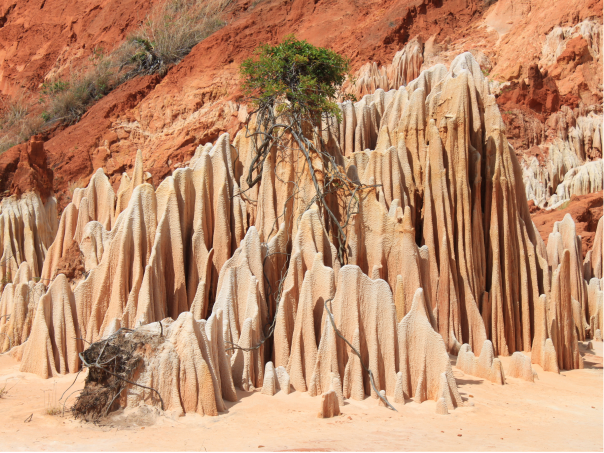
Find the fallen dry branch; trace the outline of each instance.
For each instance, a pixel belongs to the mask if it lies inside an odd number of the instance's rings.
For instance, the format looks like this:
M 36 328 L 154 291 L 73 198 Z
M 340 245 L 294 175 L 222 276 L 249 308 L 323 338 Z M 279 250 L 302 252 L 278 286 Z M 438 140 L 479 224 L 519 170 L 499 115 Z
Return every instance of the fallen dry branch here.
M 72 409 L 74 416 L 89 421 L 97 421 L 101 418 L 107 416 L 114 406 L 116 401 L 128 384 L 141 387 L 156 393 L 161 403 L 162 411 L 164 407 L 163 399 L 157 390 L 137 383 L 131 379 L 134 373 L 142 362 L 141 348 L 146 344 L 163 341 L 163 337 L 152 336 L 145 334 L 138 333 L 134 330 L 122 328 L 107 338 L 91 344 L 89 348 L 79 355 L 84 367 L 90 370 L 83 390 Z

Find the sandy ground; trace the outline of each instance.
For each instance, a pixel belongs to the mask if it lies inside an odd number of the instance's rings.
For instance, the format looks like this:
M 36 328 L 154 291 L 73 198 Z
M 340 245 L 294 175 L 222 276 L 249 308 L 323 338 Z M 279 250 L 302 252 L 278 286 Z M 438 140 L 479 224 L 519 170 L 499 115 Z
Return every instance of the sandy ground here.
M 456 409 L 447 416 L 435 415 L 435 402 L 397 404 L 398 413 L 378 406 L 376 400 L 369 398 L 361 402 L 347 401 L 342 408 L 343 415 L 332 419 L 318 419 L 319 398 L 311 398 L 306 393 L 279 394 L 271 397 L 258 393 L 239 392 L 240 402 L 228 404 L 228 411 L 216 417 L 203 417 L 193 413 L 184 417 L 159 416 L 155 410 L 141 409 L 115 412 L 101 425 L 75 421 L 67 409 L 65 415 L 48 415 L 48 409 L 59 405 L 60 396 L 74 381 L 74 374 L 45 380 L 31 374 L 18 372 L 19 364 L 7 354 L 0 356 L 0 390 L 6 385 L 7 392 L 0 399 L 0 450 L 22 451 L 26 450 L 71 451 L 94 450 L 204 451 L 221 450 L 276 451 L 321 451 L 400 450 L 449 451 L 472 450 L 558 451 L 562 450 L 603 451 L 603 390 L 602 343 L 594 342 L 592 350 L 582 347 L 586 368 L 557 374 L 543 372 L 539 366 L 533 366 L 539 377 L 534 384 L 509 377 L 504 387 L 454 370 L 460 392 L 464 400 L 475 404 Z M 82 372 L 68 393 L 82 388 L 85 376 Z M 67 398 L 66 408 L 72 405 L 77 393 Z M 506 370 L 509 357 L 501 359 Z

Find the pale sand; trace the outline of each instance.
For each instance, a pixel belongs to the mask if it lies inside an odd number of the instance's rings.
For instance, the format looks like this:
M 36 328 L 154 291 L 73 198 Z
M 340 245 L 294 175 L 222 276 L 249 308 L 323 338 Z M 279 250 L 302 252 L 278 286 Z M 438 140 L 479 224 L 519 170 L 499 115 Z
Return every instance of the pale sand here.
M 510 450 L 521 451 L 547 450 L 551 451 L 570 450 L 603 451 L 603 398 L 602 343 L 594 342 L 595 351 L 580 347 L 587 364 L 585 369 L 553 374 L 533 366 L 539 377 L 535 384 L 508 377 L 504 386 L 466 375 L 454 367 L 454 372 L 462 399 L 475 403 L 473 407 L 459 407 L 447 416 L 435 415 L 435 402 L 395 404 L 398 413 L 379 406 L 376 400 L 368 398 L 362 402 L 348 400 L 342 408 L 342 416 L 324 420 L 316 418 L 321 399 L 297 392 L 287 395 L 279 393 L 272 397 L 255 393 L 238 392 L 241 399 L 238 403 L 228 403 L 228 412 L 216 417 L 202 417 L 196 414 L 173 418 L 135 411 L 113 415 L 101 426 L 75 421 L 69 413 L 64 417 L 47 415 L 44 395 L 51 396 L 56 382 L 56 400 L 73 381 L 75 374 L 44 380 L 32 374 L 18 372 L 19 364 L 7 355 L 0 356 L 0 390 L 7 381 L 8 394 L 0 399 L 0 450 L 193 450 L 197 451 L 228 450 L 266 451 L 271 450 L 320 451 L 343 450 Z M 70 391 L 83 387 L 84 372 Z M 502 357 L 503 366 L 507 369 L 509 358 Z M 74 395 L 68 399 L 67 406 L 73 405 Z M 27 423 L 23 422 L 31 413 L 33 418 Z

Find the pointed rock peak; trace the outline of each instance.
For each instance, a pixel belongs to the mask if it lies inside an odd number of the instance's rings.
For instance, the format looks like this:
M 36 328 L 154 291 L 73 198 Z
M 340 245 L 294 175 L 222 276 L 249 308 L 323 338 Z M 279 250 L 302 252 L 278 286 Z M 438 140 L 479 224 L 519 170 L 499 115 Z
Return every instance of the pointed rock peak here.
M 521 352 L 518 351 L 513 353 L 510 361 L 509 368 L 506 373 L 508 376 L 525 380 L 530 382 L 534 382 L 534 378 L 535 374 L 531 366 L 531 360 Z
M 403 218 L 403 228 L 405 232 L 409 231 L 414 232 L 415 230 L 412 221 L 411 210 L 410 206 L 405 206 Z
M 143 166 L 143 160 L 142 153 L 139 148 L 136 155 L 132 179 L 133 186 L 135 187 L 145 182 Z
M 447 415 L 449 414 L 445 398 L 440 397 L 436 404 L 436 414 L 441 415 Z
M 404 218 L 404 213 L 402 207 L 398 206 L 396 209 L 396 219 L 398 223 L 402 223 L 402 222 Z
M 389 211 L 388 212 L 388 216 L 396 218 L 398 210 L 400 207 L 400 201 L 397 197 L 397 199 L 394 199 L 390 205 Z
M 253 242 L 259 241 L 259 235 L 258 231 L 256 227 L 252 225 L 248 229 L 244 238 L 242 242 L 244 241 L 248 244 L 252 243 Z
M 372 280 L 376 280 L 381 278 L 380 275 L 380 271 L 382 268 L 382 266 L 374 265 L 372 271 Z
M 574 229 L 575 224 L 570 213 L 566 213 L 562 221 L 559 222 L 562 224 L 564 224 L 570 226 L 572 225 L 573 229 Z
M 229 133 L 225 133 L 221 135 L 220 135 L 212 149 L 210 153 L 211 156 L 213 156 L 220 152 L 226 152 L 230 147 L 230 137 Z
M 403 374 L 400 370 L 396 375 L 395 398 L 394 402 L 397 403 L 401 404 L 405 404 L 404 389 L 403 391 L 404 383 Z
M 486 379 L 497 384 L 505 385 L 505 378 L 502 366 L 500 360 L 495 357 L 493 346 L 491 340 L 485 340 L 481 350 L 480 356 L 476 358 L 468 344 L 463 344 L 460 349 L 458 354 L 456 366 L 465 373 L 482 378 Z
M 286 370 L 284 366 L 280 366 L 274 369 L 277 376 L 277 380 L 278 386 L 280 391 L 284 392 L 284 394 L 290 394 L 290 377 Z
M 375 148 L 375 152 L 384 152 L 388 150 L 392 146 L 389 132 L 388 127 L 389 126 L 385 125 L 380 128 L 378 135 L 377 143 Z
M 425 298 L 423 288 L 418 288 L 415 293 L 413 299 L 412 305 L 408 316 L 412 314 L 418 315 L 422 315 L 428 319 L 428 316 L 426 312 L 425 305 Z
M 312 270 L 314 271 L 321 268 L 325 266 L 324 265 L 323 253 L 319 252 L 315 255 L 313 262 Z
M 561 265 L 565 267 L 569 267 L 570 265 L 570 252 L 568 249 L 564 249 L 561 262 Z
M 20 283 L 28 283 L 32 279 L 32 275 L 31 268 L 28 262 L 25 261 L 20 264 L 16 274 L 13 279 L 13 284 L 16 285 Z
M 266 365 L 265 370 L 263 384 L 261 393 L 266 395 L 273 396 L 277 391 L 278 381 L 277 383 L 277 378 L 273 364 L 270 360 Z
M 108 179 L 102 167 L 101 167 L 96 170 L 96 171 L 92 177 L 88 185 L 89 188 L 92 185 L 93 181 L 97 181 L 98 180 L 103 181 L 107 180 L 108 182 Z
M 321 405 L 320 410 L 318 414 L 318 418 L 331 418 L 340 414 L 339 402 L 335 391 L 331 390 L 321 395 Z

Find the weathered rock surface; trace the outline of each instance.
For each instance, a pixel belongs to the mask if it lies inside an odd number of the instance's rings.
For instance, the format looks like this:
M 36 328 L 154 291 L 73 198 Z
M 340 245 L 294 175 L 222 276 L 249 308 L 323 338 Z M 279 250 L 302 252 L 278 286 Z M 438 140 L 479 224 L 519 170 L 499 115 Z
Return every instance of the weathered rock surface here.
M 542 294 L 535 305 L 534 310 L 534 324 L 535 334 L 532 347 L 531 356 L 531 363 L 539 364 L 545 371 L 549 371 L 559 373 L 559 368 L 557 358 L 557 354 L 553 343 L 550 337 L 551 333 L 550 331 L 548 299 L 545 294 Z
M 142 365 L 138 373 L 137 383 L 156 389 L 162 397 L 165 410 L 182 415 L 189 412 L 196 412 L 202 415 L 216 415 L 225 410 L 224 400 L 231 401 L 237 400 L 230 371 L 230 365 L 223 347 L 224 341 L 219 327 L 212 336 L 211 331 L 223 322 L 219 316 L 206 320 L 197 321 L 191 312 L 183 312 L 176 321 L 162 321 L 165 338 L 145 352 Z M 130 384 L 121 399 L 124 406 L 135 406 L 143 403 L 159 406 L 160 402 L 155 393 Z
M 562 260 L 563 255 L 568 251 L 569 255 L 570 269 L 570 289 L 572 299 L 578 302 L 580 309 L 578 316 L 573 316 L 574 321 L 577 326 L 578 339 L 582 342 L 585 338 L 585 330 L 588 310 L 587 305 L 587 297 L 583 272 L 583 266 L 581 252 L 581 238 L 576 235 L 575 225 L 568 213 L 561 222 L 556 222 L 547 244 L 549 265 L 554 272 Z
M 321 395 L 321 406 L 318 414 L 318 418 L 331 418 L 340 414 L 339 403 L 335 391 L 331 390 Z
M 401 405 L 407 399 L 436 401 L 441 414 L 462 405 L 448 354 L 458 354 L 457 365 L 462 371 L 503 385 L 505 378 L 498 356 L 531 351 L 531 360 L 550 372 L 582 366 L 576 342 L 601 328 L 601 291 L 584 278 L 599 271 L 595 259 L 583 264 L 581 239 L 570 216 L 555 226 L 546 246 L 531 219 L 519 163 L 504 134 L 504 125 L 489 84 L 472 53 L 463 53 L 447 68 L 439 64 L 409 81 L 415 62 L 401 54 L 396 67 L 402 85 L 389 91 L 379 89 L 355 103 L 342 103 L 343 123 L 325 130 L 329 151 L 344 171 L 373 188 L 357 194 L 355 210 L 346 227 L 346 260 L 339 259 L 334 224 L 325 224 L 325 210 L 313 201 L 315 190 L 293 147 L 277 167 L 278 150 L 265 161 L 259 185 L 247 191 L 245 166 L 251 161 L 253 149 L 242 131 L 232 141 L 228 133 L 197 149 L 193 159 L 153 188 L 143 172 L 143 151 L 137 156 L 132 177 L 125 175 L 116 194 L 102 168 L 97 171 L 85 189 L 77 189 L 61 220 L 42 267 L 42 277 L 52 282 L 41 303 L 24 300 L 33 285 L 29 261 L 22 265 L 15 282 L 5 286 L 0 309 L 12 316 L 0 320 L 0 329 L 19 343 L 2 343 L 4 350 L 23 343 L 23 367 L 45 377 L 79 368 L 73 356 L 83 345 L 61 342 L 62 332 L 72 331 L 89 342 L 99 341 L 123 327 L 143 332 L 161 324 L 166 336 L 146 352 L 137 382 L 160 391 L 167 410 L 216 415 L 237 398 L 235 388 L 272 394 L 294 390 L 322 397 L 324 415 L 333 416 L 345 399 L 378 398 L 378 393 Z M 73 277 L 72 285 L 58 271 L 71 249 L 80 250 L 87 274 Z M 120 405 L 159 404 L 151 392 L 132 386 Z M 516 355 L 514 375 L 527 376 L 530 363 Z M 41 350 L 46 351 L 45 365 L 36 362 Z M 337 216 L 346 214 L 332 199 Z
M 437 401 L 441 398 L 446 398 L 452 410 L 463 403 L 457 389 L 448 354 L 442 337 L 434 331 L 428 320 L 423 291 L 420 287 L 415 293 L 411 310 L 403 319 L 398 326 L 399 369 L 402 374 L 402 388 L 405 398 L 414 398 L 416 402 L 422 402 L 429 399 Z
M 559 369 L 568 370 L 583 368 L 583 360 L 579 354 L 577 330 L 576 326 L 577 322 L 573 313 L 571 290 L 571 255 L 568 249 L 564 249 L 560 262 L 553 272 L 551 297 L 548 321 L 550 325 L 549 329 L 551 338 L 556 351 Z M 579 321 L 579 326 L 583 325 Z
M 20 196 L 14 195 L 3 199 L 0 205 L 0 245 L 2 249 L 2 256 L 0 260 L 0 272 L 4 282 L 11 281 L 22 262 L 27 262 L 32 273 L 32 277 L 40 277 L 42 273 L 43 263 L 57 231 L 57 211 L 56 200 L 51 195 L 44 204 L 37 192 L 28 192 Z
M 81 365 L 78 354 L 84 350 L 78 320 L 78 315 L 75 303 L 75 298 L 66 277 L 61 274 L 52 282 L 45 294 L 38 301 L 30 336 L 24 345 L 23 356 L 20 370 L 37 374 L 43 378 L 47 378 L 57 375 L 77 372 Z
M 530 382 L 534 382 L 534 378 L 535 374 L 531 366 L 531 360 L 527 357 L 521 352 L 515 352 L 512 356 L 508 370 L 506 372 L 506 376 L 522 379 Z
M 44 202 L 52 196 L 53 188 L 53 171 L 48 167 L 47 156 L 44 147 L 43 141 L 34 135 L 21 151 L 17 168 L 12 178 L 10 192 L 18 197 L 25 192 L 33 191 L 39 194 Z
M 596 248 L 595 243 L 598 237 L 596 233 L 599 220 L 602 216 L 603 212 L 603 192 L 597 192 L 592 194 L 581 196 L 573 196 L 569 203 L 556 209 L 539 209 L 529 200 L 529 208 L 531 212 L 531 217 L 541 236 L 544 242 L 547 242 L 549 235 L 553 230 L 555 222 L 561 221 L 569 213 L 574 221 L 577 234 L 581 236 L 582 255 L 585 260 L 591 248 Z M 597 260 L 599 255 L 594 254 L 594 258 Z
M 505 379 L 502 365 L 500 360 L 494 357 L 493 348 L 491 342 L 486 340 L 479 357 L 476 357 L 467 344 L 462 345 L 457 358 L 456 367 L 468 374 L 486 379 L 497 384 L 505 384 Z

